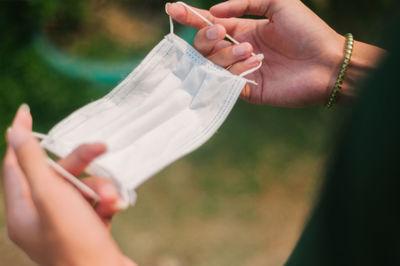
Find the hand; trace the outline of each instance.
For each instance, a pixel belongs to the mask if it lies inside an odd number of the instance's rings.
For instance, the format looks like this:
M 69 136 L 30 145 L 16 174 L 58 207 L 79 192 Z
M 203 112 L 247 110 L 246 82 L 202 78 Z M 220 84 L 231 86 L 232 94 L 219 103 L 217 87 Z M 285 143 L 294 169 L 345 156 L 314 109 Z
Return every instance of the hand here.
M 41 265 L 133 265 L 133 263 L 123 256 L 109 233 L 111 217 L 118 211 L 119 196 L 113 184 L 105 178 L 89 177 L 82 180 L 98 194 L 102 200 L 93 208 L 88 199 L 85 199 L 77 190 L 49 167 L 45 162 L 46 155 L 31 133 L 32 119 L 27 106 L 23 105 L 18 111 L 11 129 L 7 134 L 8 146 L 3 166 L 3 177 L 7 219 L 8 236 L 36 262 Z M 106 148 L 101 144 L 92 144 L 79 147 L 67 157 L 59 162 L 65 169 L 75 175 L 79 175 L 93 159 L 105 152 Z
M 336 80 L 344 55 L 345 38 L 338 34 L 309 9 L 299 0 L 233 0 L 215 5 L 208 11 L 196 9 L 216 25 L 212 27 L 209 26 L 179 3 L 169 4 L 166 11 L 180 23 L 200 29 L 194 41 L 194 46 L 205 56 L 215 63 L 225 67 L 232 65 L 230 71 L 236 75 L 258 65 L 256 58 L 249 56 L 253 49 L 256 54 L 264 53 L 263 67 L 246 78 L 259 82 L 258 86 L 247 84 L 242 93 L 242 97 L 252 103 L 288 107 L 301 107 L 326 103 Z M 226 31 L 240 42 L 248 41 L 239 47 L 223 41 Z M 267 18 L 260 20 L 234 18 L 245 14 L 262 16 Z M 244 53 L 235 53 L 235 49 Z

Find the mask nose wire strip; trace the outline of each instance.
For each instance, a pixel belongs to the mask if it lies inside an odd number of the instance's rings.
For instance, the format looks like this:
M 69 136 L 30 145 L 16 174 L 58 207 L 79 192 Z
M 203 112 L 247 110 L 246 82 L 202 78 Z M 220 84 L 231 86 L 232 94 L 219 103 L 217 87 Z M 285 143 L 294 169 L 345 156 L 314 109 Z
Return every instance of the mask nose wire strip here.
M 214 26 L 214 24 L 202 15 L 197 11 L 187 4 L 181 1 L 179 1 L 175 3 L 177 3 L 181 4 L 209 25 L 212 26 Z M 264 58 L 265 57 L 261 54 L 259 54 L 258 56 L 260 60 L 260 64 L 256 67 L 248 70 L 239 75 L 241 77 L 243 77 L 256 71 L 262 67 L 262 61 Z M 233 42 L 233 43 L 237 45 L 240 44 L 239 42 L 230 35 L 227 32 L 226 37 L 226 38 Z M 171 16 L 170 17 L 170 21 L 171 33 L 173 33 L 173 22 Z M 257 83 L 253 81 L 254 82 L 248 81 L 251 83 L 258 85 Z M 253 51 L 252 56 L 257 56 L 256 55 Z
M 189 10 L 196 15 L 210 26 L 214 26 L 214 24 L 202 15 L 197 11 L 187 4 L 181 1 L 176 2 L 184 6 Z M 226 34 L 226 38 L 227 38 L 235 44 L 241 44 L 231 36 L 228 34 Z M 256 54 L 252 53 L 253 56 Z
M 100 201 L 100 198 L 98 194 L 85 184 L 66 170 L 56 162 L 50 158 L 48 157 L 45 161 L 58 173 L 84 193 L 96 201 Z M 47 138 L 47 135 L 41 133 L 33 132 L 32 131 L 32 135 L 37 138 L 41 140 Z

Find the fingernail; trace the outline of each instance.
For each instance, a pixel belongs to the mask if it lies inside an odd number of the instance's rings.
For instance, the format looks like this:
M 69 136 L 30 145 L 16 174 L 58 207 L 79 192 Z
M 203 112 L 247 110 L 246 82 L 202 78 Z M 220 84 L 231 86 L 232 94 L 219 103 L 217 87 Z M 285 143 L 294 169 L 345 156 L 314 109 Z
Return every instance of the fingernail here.
M 30 108 L 28 104 L 24 103 L 20 105 L 19 110 L 24 111 L 30 113 Z
M 106 199 L 112 198 L 110 199 L 117 197 L 118 195 L 118 193 L 114 185 L 110 184 L 106 184 L 106 185 L 102 187 L 101 192 L 101 194 L 100 192 L 102 198 L 108 198 Z
M 206 35 L 209 40 L 214 40 L 218 39 L 219 33 L 219 31 L 217 27 L 212 27 L 206 31 Z
M 9 135 L 11 132 L 11 127 L 8 127 L 6 131 L 5 137 L 7 141 Z
M 254 66 L 254 67 L 259 65 L 260 63 L 259 57 L 257 56 L 253 56 L 249 58 L 245 61 L 245 64 L 252 67 Z
M 30 137 L 30 132 L 24 126 L 20 116 L 21 114 L 20 112 L 30 113 L 30 109 L 29 106 L 25 103 L 24 103 L 19 106 L 16 116 L 16 117 L 11 128 L 7 130 L 7 134 L 9 143 L 15 150 L 24 142 Z
M 127 209 L 129 207 L 129 203 L 122 199 L 119 199 L 119 201 L 118 199 L 114 205 L 114 209 L 118 211 L 121 211 Z
M 169 3 L 168 1 L 165 5 L 165 10 L 168 15 L 169 15 L 169 14 L 168 10 L 171 5 L 170 1 Z
M 251 53 L 251 49 L 252 49 L 251 45 L 248 43 L 244 43 L 242 44 L 236 45 L 232 50 L 233 55 L 237 57 L 240 57 L 245 56 Z
M 7 135 L 9 143 L 15 150 L 24 142 L 29 138 L 31 134 L 27 128 L 25 128 L 22 121 L 21 122 L 20 112 L 30 113 L 30 109 L 29 107 L 26 103 L 22 103 L 18 109 L 15 120 L 14 121 L 11 129 L 7 131 Z

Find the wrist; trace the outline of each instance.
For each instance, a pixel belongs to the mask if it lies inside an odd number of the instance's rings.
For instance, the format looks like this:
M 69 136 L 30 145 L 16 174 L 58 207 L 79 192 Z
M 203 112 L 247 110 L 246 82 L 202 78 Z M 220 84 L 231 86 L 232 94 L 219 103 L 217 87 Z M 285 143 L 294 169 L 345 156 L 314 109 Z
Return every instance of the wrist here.
M 336 104 L 342 105 L 346 104 L 356 97 L 357 89 L 367 76 L 377 68 L 384 57 L 386 53 L 386 51 L 380 48 L 358 41 L 354 41 L 353 53 L 340 91 L 337 97 Z M 339 43 L 340 53 L 336 52 L 333 57 L 335 57 L 333 66 L 335 66 L 333 70 L 329 85 L 324 97 L 324 104 L 326 104 L 331 95 L 343 63 L 345 53 L 343 48 L 347 43 L 346 39 L 341 36 L 341 45 Z
M 352 100 L 357 94 L 357 89 L 364 80 L 369 75 L 379 67 L 381 61 L 384 57 L 386 55 L 386 51 L 380 48 L 364 43 L 355 40 L 354 46 L 353 53 L 347 73 L 342 88 L 342 90 L 338 98 L 338 104 L 345 104 Z

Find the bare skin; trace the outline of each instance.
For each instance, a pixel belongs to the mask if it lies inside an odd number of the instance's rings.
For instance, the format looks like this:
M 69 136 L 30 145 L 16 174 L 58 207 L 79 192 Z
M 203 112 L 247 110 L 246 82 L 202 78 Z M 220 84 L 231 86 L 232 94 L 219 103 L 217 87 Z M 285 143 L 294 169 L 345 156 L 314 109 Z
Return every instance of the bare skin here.
M 123 255 L 109 233 L 111 218 L 118 210 L 119 195 L 111 182 L 103 178 L 91 177 L 84 179 L 85 183 L 100 195 L 101 199 L 94 209 L 90 201 L 81 194 L 47 165 L 45 159 L 45 153 L 31 133 L 32 123 L 32 118 L 26 105 L 23 105 L 18 111 L 12 126 L 7 135 L 8 146 L 3 165 L 3 182 L 5 197 L 7 220 L 7 226 L 9 237 L 36 262 L 40 265 L 117 265 L 130 266 L 135 265 Z M 80 175 L 91 161 L 106 151 L 105 145 L 100 144 L 92 144 L 79 147 L 67 157 L 58 163 L 73 174 Z
M 251 57 L 251 51 L 264 54 L 263 66 L 260 70 L 246 77 L 259 82 L 258 86 L 249 84 L 243 89 L 242 98 L 252 103 L 285 107 L 302 107 L 326 103 L 332 90 L 344 58 L 345 38 L 337 33 L 299 0 L 233 0 L 215 5 L 209 11 L 196 9 L 211 21 L 217 25 L 210 27 L 181 4 L 177 3 L 167 4 L 166 10 L 177 22 L 199 29 L 194 45 L 201 53 L 215 63 L 224 67 L 231 66 L 230 71 L 236 75 L 257 65 L 256 59 Z M 352 59 L 345 83 L 341 95 L 340 103 L 344 103 L 346 98 L 353 97 L 355 88 L 369 71 L 377 67 L 380 59 L 385 53 L 382 49 L 356 41 Z M 240 42 L 245 42 L 251 45 L 247 52 L 247 56 L 238 56 L 233 53 L 235 45 L 223 40 L 226 32 L 230 34 Z M 234 18 L 245 14 L 263 16 L 264 20 L 257 20 Z M 208 38 L 215 35 L 217 38 Z
M 239 74 L 258 65 L 260 57 L 252 56 L 252 52 L 264 54 L 263 68 L 247 77 L 258 82 L 258 86 L 248 85 L 243 89 L 242 97 L 252 103 L 288 107 L 300 107 L 326 103 L 330 94 L 343 60 L 345 40 L 298 0 L 233 0 L 213 6 L 210 11 L 198 10 L 217 25 L 210 27 L 180 4 L 167 4 L 167 12 L 178 22 L 200 29 L 194 41 L 195 48 L 215 63 L 227 68 L 234 74 Z M 120 210 L 118 202 L 119 196 L 113 185 L 105 179 L 97 177 L 85 178 L 84 182 L 102 197 L 100 203 L 93 207 L 88 199 L 47 166 L 45 152 L 31 135 L 32 121 L 28 106 L 24 105 L 18 110 L 11 129 L 7 134 L 8 147 L 3 166 L 3 180 L 9 237 L 39 265 L 53 265 L 57 266 L 72 265 L 116 265 L 131 266 L 135 264 L 123 255 L 109 233 L 111 217 Z M 356 87 L 369 71 L 375 68 L 385 53 L 382 49 L 356 41 L 350 66 L 340 99 L 341 103 L 354 96 Z M 73 174 L 80 175 L 91 161 L 106 151 L 106 147 L 101 144 L 82 145 L 58 163 Z M 241 44 L 235 46 L 223 39 L 227 32 L 235 37 Z M 244 14 L 264 16 L 264 20 L 238 19 Z

